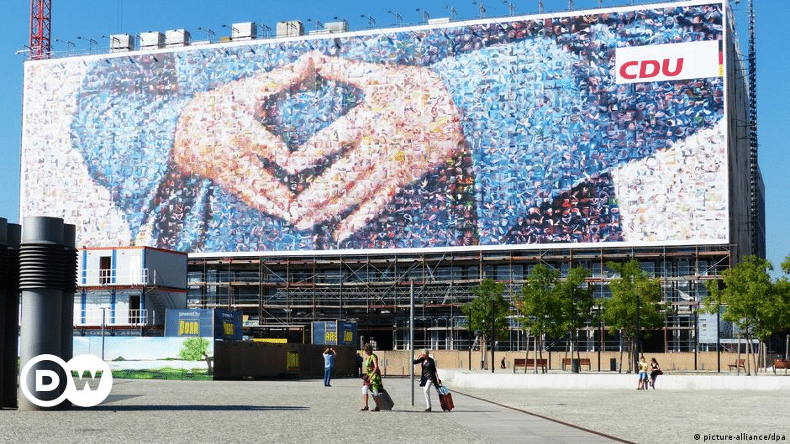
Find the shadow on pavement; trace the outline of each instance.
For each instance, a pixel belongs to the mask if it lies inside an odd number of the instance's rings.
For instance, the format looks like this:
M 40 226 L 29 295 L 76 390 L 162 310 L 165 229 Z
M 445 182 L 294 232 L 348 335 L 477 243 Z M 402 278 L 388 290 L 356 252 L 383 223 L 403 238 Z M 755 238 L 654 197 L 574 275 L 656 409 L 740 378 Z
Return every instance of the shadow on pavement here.
M 86 410 L 99 411 L 300 411 L 309 410 L 309 407 L 297 406 L 266 406 L 244 405 L 109 405 L 103 404 Z

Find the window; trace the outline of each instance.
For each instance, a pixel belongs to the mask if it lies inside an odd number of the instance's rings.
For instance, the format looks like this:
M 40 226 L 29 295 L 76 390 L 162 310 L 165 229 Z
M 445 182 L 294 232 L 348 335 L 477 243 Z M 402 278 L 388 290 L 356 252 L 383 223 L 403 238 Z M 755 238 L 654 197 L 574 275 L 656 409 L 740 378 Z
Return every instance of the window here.
M 100 284 L 104 285 L 112 283 L 112 260 L 111 256 L 100 256 L 99 278 Z

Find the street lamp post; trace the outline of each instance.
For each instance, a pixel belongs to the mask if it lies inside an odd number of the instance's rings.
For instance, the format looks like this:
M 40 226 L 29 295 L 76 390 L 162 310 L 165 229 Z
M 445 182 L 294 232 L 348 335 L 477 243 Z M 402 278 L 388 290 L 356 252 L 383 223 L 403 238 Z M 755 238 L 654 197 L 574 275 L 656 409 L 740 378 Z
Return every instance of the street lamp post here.
M 401 15 L 401 14 L 398 13 L 391 10 L 387 10 L 387 13 L 393 15 L 396 21 L 396 25 L 400 27 L 403 23 L 403 19 Z
M 66 43 L 67 45 L 67 53 L 70 54 L 71 52 L 71 48 L 75 48 L 76 49 L 75 43 L 70 41 L 66 41 L 56 38 L 55 41 L 57 42 Z
M 495 300 L 492 296 L 492 303 L 491 326 L 491 362 L 490 364 L 491 368 L 491 372 L 494 373 L 495 364 L 494 366 L 495 358 Z
M 231 41 L 234 39 L 234 35 L 236 35 L 240 34 L 239 29 L 231 25 L 223 24 L 220 26 L 224 28 L 229 28 L 231 31 L 231 35 L 230 39 Z
M 430 18 L 429 13 L 423 8 L 416 8 L 416 11 L 421 12 L 422 12 L 423 18 L 423 22 L 427 24 Z
M 634 282 L 634 278 L 635 277 L 631 276 L 632 288 L 634 292 L 636 301 L 636 311 L 634 342 L 634 358 L 635 372 L 638 373 L 639 367 L 638 368 L 640 349 L 640 343 L 639 339 L 640 327 L 640 320 L 639 309 L 640 307 L 639 292 Z
M 263 37 L 266 38 L 268 37 L 268 34 L 271 29 L 270 27 L 263 23 L 261 23 L 257 25 L 262 29 Z
M 81 40 L 88 40 L 89 42 L 89 51 L 93 53 L 94 45 L 98 50 L 98 43 L 95 39 L 91 38 L 87 38 L 79 36 L 77 36 L 76 39 Z
M 197 27 L 197 30 L 206 32 L 207 38 L 207 39 L 210 43 L 211 39 L 211 36 L 215 36 L 215 34 L 213 30 L 207 28 Z

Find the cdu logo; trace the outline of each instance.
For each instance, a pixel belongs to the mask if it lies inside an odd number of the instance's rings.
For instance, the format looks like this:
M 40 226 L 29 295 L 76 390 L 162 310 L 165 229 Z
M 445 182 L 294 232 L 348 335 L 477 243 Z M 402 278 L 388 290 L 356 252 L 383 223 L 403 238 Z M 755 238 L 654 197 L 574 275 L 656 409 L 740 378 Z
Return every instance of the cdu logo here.
M 99 404 L 108 396 L 112 388 L 112 376 L 110 367 L 101 359 L 91 355 L 85 354 L 79 355 L 67 362 L 54 355 L 44 354 L 36 357 L 27 362 L 20 372 L 20 384 L 22 392 L 29 401 L 37 406 L 46 408 L 56 406 L 67 399 L 75 405 L 82 407 L 91 407 Z M 65 388 L 61 394 L 53 399 L 45 399 L 53 396 L 62 385 L 61 377 L 65 379 Z M 98 373 L 101 373 L 97 387 L 93 389 L 89 386 L 89 381 L 95 381 Z M 32 381 L 27 376 L 35 366 Z M 34 387 L 28 387 L 32 382 Z M 36 394 L 45 398 L 41 399 Z

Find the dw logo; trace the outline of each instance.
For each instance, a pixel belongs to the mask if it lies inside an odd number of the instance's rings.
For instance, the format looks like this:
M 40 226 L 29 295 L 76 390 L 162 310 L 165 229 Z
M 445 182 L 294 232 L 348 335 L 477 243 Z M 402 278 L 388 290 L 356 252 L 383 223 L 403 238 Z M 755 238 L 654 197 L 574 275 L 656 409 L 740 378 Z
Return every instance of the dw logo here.
M 46 408 L 56 406 L 67 399 L 75 405 L 82 407 L 91 407 L 99 404 L 108 396 L 112 388 L 112 379 L 111 370 L 107 364 L 99 358 L 86 354 L 79 355 L 67 362 L 54 355 L 44 354 L 36 357 L 27 362 L 20 372 L 20 384 L 22 392 L 29 401 L 37 406 Z M 45 361 L 49 361 L 58 365 L 62 368 L 66 376 L 66 386 L 64 392 L 54 400 L 43 400 L 36 397 L 29 388 L 28 374 L 34 365 Z M 36 369 L 34 375 L 35 386 L 33 391 L 37 393 L 51 392 L 57 389 L 61 384 L 59 373 L 50 369 Z M 102 373 L 95 391 L 89 386 L 88 381 L 94 381 L 98 372 Z M 84 385 L 80 390 L 77 386 L 77 381 Z M 76 382 L 73 372 L 76 373 Z M 86 373 L 90 374 L 87 378 Z

